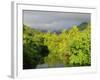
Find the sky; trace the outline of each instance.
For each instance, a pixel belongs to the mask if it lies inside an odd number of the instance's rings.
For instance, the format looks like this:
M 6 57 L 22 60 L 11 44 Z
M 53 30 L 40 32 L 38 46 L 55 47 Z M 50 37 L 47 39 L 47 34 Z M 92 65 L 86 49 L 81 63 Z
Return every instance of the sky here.
M 57 31 L 65 29 L 68 29 L 75 25 L 78 25 L 84 22 L 90 22 L 91 20 L 91 15 L 88 13 L 78 13 L 64 12 L 56 12 L 52 11 L 54 12 L 50 11 L 36 11 L 32 10 L 34 11 L 28 10 L 24 10 L 23 13 L 23 24 L 27 25 L 33 28 L 41 30 L 53 31 Z

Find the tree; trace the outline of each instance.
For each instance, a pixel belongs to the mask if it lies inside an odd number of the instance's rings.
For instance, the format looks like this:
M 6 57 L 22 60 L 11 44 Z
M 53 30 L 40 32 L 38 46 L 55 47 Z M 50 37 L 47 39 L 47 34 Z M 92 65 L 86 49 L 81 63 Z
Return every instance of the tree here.
M 91 39 L 90 33 L 92 33 L 90 31 L 91 29 L 89 25 L 85 30 L 81 31 L 77 34 L 75 34 L 75 36 L 70 45 L 70 54 L 71 52 L 70 60 L 70 64 L 72 64 L 78 66 L 86 66 L 87 64 L 87 66 L 91 64 L 91 55 L 90 57 L 91 49 L 91 41 L 90 43 Z
M 23 68 L 26 69 L 36 68 L 37 64 L 45 63 L 44 62 L 44 57 L 48 55 L 49 51 L 47 46 L 44 45 L 44 38 L 41 36 L 44 35 L 40 32 L 30 28 L 30 27 L 24 25 L 23 30 L 24 30 L 23 33 L 24 34 L 23 37 Z
M 35 67 L 39 64 L 48 64 L 48 67 L 54 67 L 58 64 L 61 64 L 65 66 L 87 66 L 91 65 L 91 27 L 90 27 L 91 25 L 87 23 L 84 23 L 79 26 L 74 26 L 67 30 L 66 29 L 62 30 L 63 31 L 58 33 L 56 32 L 43 32 L 39 30 L 35 29 L 32 28 L 25 25 L 23 25 L 23 68 L 26 69 L 37 68 Z

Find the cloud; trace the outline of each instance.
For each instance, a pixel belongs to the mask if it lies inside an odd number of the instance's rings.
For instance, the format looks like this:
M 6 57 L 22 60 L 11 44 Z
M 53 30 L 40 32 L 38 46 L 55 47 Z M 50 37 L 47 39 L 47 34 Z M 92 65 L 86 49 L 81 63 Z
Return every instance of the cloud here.
M 64 29 L 66 28 L 67 29 L 73 26 L 74 25 L 78 25 L 83 22 L 90 22 L 90 20 L 91 18 L 89 13 L 71 13 L 65 12 L 67 13 L 63 12 L 55 12 L 41 11 L 27 11 L 29 10 L 23 12 L 24 16 L 23 14 L 23 20 L 24 24 L 28 24 L 29 25 L 33 28 L 44 30 L 51 30 L 49 31 Z

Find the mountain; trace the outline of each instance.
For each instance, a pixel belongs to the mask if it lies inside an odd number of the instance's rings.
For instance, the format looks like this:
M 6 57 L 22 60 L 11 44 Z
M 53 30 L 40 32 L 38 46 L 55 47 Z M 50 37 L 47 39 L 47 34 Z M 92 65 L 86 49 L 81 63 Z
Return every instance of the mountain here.
M 80 31 L 84 30 L 87 26 L 88 28 L 89 23 L 88 22 L 85 22 L 81 23 L 81 24 L 77 26 Z

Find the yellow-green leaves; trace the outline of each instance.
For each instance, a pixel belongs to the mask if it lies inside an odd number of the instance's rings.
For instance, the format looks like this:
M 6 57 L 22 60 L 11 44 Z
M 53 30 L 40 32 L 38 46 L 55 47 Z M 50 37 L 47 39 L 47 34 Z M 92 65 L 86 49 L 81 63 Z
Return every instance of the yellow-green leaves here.
M 71 28 L 67 30 L 65 29 L 58 33 L 54 32 L 44 32 L 34 29 L 33 29 L 29 27 L 24 25 L 23 34 L 23 58 L 24 68 L 37 68 L 35 67 L 39 64 L 48 64 L 48 67 L 52 67 L 58 65 L 56 64 L 60 64 L 66 66 L 86 66 L 91 65 L 91 27 L 85 23 L 83 24 L 81 29 L 81 26 L 74 26 Z M 85 27 L 83 26 L 85 25 Z
M 81 66 L 82 64 L 84 66 L 92 64 L 90 63 L 91 59 L 90 53 L 91 51 L 91 38 L 90 33 L 91 35 L 90 31 L 90 27 L 88 26 L 85 30 L 81 31 L 79 31 L 79 36 L 77 33 L 76 35 L 72 41 L 71 45 L 70 46 L 70 51 L 72 55 L 70 57 L 70 62 L 68 63 Z

